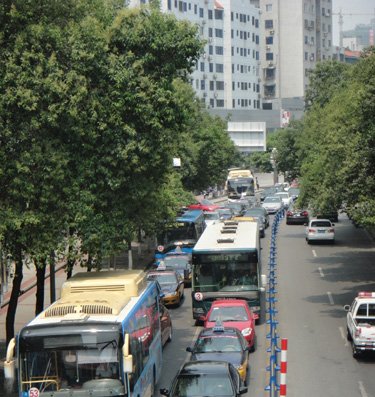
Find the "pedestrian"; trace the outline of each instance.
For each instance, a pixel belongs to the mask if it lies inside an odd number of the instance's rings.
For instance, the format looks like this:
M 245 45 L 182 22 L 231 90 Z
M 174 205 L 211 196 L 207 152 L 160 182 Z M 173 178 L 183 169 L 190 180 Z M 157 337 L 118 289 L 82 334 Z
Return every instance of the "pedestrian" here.
M 257 176 L 255 179 L 256 183 L 256 187 L 258 191 L 259 189 L 259 184 Z

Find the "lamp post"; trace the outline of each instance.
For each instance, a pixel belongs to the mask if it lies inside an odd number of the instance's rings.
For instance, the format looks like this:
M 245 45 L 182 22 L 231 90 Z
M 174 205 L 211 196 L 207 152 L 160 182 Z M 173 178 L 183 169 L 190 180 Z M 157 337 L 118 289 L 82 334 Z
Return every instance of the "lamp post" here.
M 273 169 L 273 183 L 275 184 L 279 182 L 278 177 L 277 160 L 277 149 L 274 147 L 271 152 L 270 161 L 272 165 Z

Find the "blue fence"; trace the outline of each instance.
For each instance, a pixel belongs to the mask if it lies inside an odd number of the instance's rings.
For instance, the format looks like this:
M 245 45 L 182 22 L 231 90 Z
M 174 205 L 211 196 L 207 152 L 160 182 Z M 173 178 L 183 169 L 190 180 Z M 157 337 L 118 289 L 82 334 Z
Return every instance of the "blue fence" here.
M 266 296 L 267 310 L 266 308 L 268 329 L 267 339 L 270 341 L 267 351 L 269 354 L 269 364 L 266 369 L 269 373 L 269 383 L 265 390 L 269 392 L 270 397 L 274 397 L 279 396 L 280 387 L 279 382 L 280 363 L 279 356 L 281 350 L 278 344 L 279 335 L 277 329 L 278 322 L 277 320 L 276 299 L 277 292 L 276 288 L 277 284 L 277 277 L 276 273 L 277 263 L 277 245 L 276 247 L 278 229 L 281 221 L 284 217 L 284 210 L 279 210 L 275 216 L 272 225 L 272 232 L 270 241 L 268 285 Z

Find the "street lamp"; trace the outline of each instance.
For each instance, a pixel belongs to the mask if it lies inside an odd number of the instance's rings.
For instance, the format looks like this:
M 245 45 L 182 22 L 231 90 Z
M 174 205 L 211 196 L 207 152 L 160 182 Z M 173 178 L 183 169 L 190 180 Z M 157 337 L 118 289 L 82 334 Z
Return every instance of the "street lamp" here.
M 277 149 L 274 147 L 271 152 L 270 159 L 271 164 L 273 168 L 273 178 L 274 186 L 277 182 L 278 184 L 278 177 L 277 160 Z

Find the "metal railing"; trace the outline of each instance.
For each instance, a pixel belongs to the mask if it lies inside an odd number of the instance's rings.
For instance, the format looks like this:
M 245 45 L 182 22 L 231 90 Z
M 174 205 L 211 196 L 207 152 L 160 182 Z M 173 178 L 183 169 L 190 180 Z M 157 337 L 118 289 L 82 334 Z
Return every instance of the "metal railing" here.
M 266 369 L 269 374 L 269 383 L 265 389 L 265 390 L 269 392 L 270 397 L 285 396 L 286 392 L 285 377 L 286 363 L 280 366 L 280 358 L 279 356 L 282 351 L 278 343 L 279 336 L 277 328 L 278 323 L 277 316 L 276 302 L 278 301 L 276 297 L 277 293 L 276 287 L 277 283 L 277 276 L 276 272 L 277 268 L 277 245 L 276 247 L 278 229 L 281 221 L 284 217 L 284 209 L 277 212 L 274 218 L 270 243 L 269 262 L 268 287 L 266 297 L 267 310 L 266 311 L 267 315 L 268 332 L 266 337 L 270 342 L 266 352 L 269 353 L 269 364 Z M 282 369 L 282 386 L 280 389 L 280 371 Z

